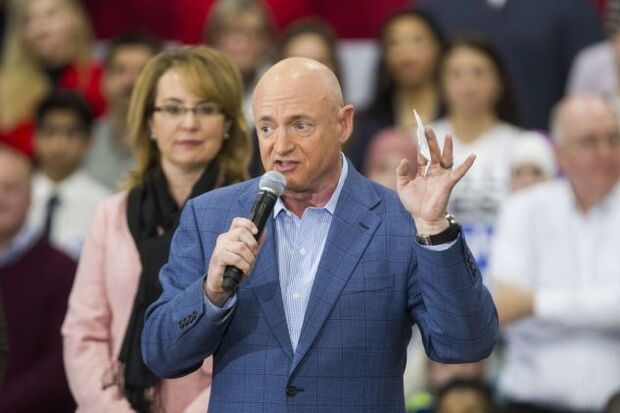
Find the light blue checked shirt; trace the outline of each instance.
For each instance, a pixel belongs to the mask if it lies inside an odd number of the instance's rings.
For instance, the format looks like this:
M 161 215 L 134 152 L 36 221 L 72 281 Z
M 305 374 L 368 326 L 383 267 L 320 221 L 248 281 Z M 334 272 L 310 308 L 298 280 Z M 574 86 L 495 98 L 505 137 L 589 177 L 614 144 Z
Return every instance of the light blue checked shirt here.
M 281 198 L 277 200 L 273 211 L 276 227 L 276 238 L 279 276 L 286 320 L 293 350 L 295 351 L 299 339 L 308 302 L 318 266 L 321 258 L 338 199 L 348 173 L 348 164 L 341 153 L 341 173 L 337 186 L 330 199 L 324 207 L 308 207 L 300 218 L 286 208 Z

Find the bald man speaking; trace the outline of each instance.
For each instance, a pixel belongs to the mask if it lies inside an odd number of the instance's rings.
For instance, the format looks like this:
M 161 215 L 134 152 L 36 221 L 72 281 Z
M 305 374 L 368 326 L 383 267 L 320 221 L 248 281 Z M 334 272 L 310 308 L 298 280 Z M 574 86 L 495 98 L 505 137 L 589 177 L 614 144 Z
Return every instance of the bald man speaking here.
M 403 160 L 397 169 L 398 194 L 360 176 L 340 150 L 353 131 L 354 106 L 344 104 L 339 82 L 328 68 L 311 59 L 289 58 L 269 68 L 255 88 L 253 106 L 261 158 L 265 169 L 278 171 L 286 177 L 287 191 L 279 198 L 258 243 L 254 237 L 258 229 L 247 217 L 258 191 L 258 179 L 209 192 L 188 202 L 172 243 L 169 261 L 160 274 L 163 295 L 148 309 L 142 344 L 143 356 L 148 366 L 160 377 L 178 377 L 196 370 L 212 354 L 214 366 L 209 412 L 405 412 L 403 378 L 406 350 L 413 324 L 419 325 L 428 357 L 443 362 L 472 362 L 487 357 L 495 344 L 498 322 L 494 305 L 454 218 L 445 215 L 451 189 L 475 162 L 472 155 L 461 165 L 453 167 L 451 138 L 441 151 L 432 129 L 425 130 L 431 157 Z M 229 265 L 241 269 L 245 275 L 237 290 L 231 293 L 222 289 L 223 274 Z

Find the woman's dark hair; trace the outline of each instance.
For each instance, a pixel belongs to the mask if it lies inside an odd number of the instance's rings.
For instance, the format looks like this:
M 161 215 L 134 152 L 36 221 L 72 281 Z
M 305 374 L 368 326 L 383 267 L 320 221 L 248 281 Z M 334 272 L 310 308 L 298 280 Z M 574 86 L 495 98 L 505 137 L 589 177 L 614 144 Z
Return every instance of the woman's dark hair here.
M 421 20 L 428 28 L 439 47 L 439 53 L 440 61 L 447 46 L 447 42 L 446 37 L 434 17 L 424 9 L 415 8 L 413 9 L 405 9 L 398 11 L 387 18 L 382 27 L 380 36 L 381 46 L 381 53 L 375 86 L 375 93 L 374 98 L 368 110 L 374 117 L 391 124 L 394 122 L 394 113 L 393 102 L 396 89 L 395 82 L 385 62 L 386 40 L 387 32 L 393 22 L 403 18 L 413 18 Z
M 500 119 L 514 125 L 519 125 L 519 119 L 516 98 L 513 83 L 502 58 L 494 44 L 484 34 L 476 32 L 472 32 L 463 34 L 453 39 L 448 46 L 443 57 L 441 64 L 442 73 L 448 56 L 453 50 L 460 48 L 467 48 L 478 52 L 486 56 L 492 63 L 497 74 L 502 92 L 495 104 L 495 112 Z
M 35 116 L 35 124 L 37 128 L 41 128 L 46 117 L 50 112 L 62 110 L 73 113 L 79 121 L 80 125 L 84 132 L 84 138 L 89 139 L 94 118 L 93 114 L 86 100 L 77 92 L 70 90 L 54 90 L 40 102 L 36 109 Z

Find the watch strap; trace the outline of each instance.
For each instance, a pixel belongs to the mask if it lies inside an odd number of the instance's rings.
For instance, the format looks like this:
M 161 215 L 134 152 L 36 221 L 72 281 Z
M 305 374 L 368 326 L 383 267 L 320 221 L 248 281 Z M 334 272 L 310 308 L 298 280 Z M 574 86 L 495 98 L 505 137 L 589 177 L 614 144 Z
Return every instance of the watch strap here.
M 422 245 L 439 245 L 449 243 L 455 241 L 461 231 L 461 227 L 458 223 L 453 216 L 449 214 L 445 216 L 449 223 L 449 226 L 444 230 L 439 233 L 433 235 L 429 235 L 417 234 L 416 237 L 417 242 Z

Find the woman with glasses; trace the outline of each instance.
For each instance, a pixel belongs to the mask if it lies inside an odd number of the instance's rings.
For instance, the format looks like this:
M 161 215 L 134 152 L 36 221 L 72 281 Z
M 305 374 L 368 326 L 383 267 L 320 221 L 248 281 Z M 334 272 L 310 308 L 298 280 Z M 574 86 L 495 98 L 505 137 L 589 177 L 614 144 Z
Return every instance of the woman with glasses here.
M 123 412 L 204 412 L 208 403 L 211 369 L 209 360 L 189 376 L 173 380 L 160 380 L 142 363 L 140 340 L 145 310 L 161 293 L 158 277 L 159 270 L 167 261 L 171 238 L 178 224 L 181 210 L 186 200 L 214 188 L 246 179 L 251 150 L 251 144 L 241 106 L 243 89 L 238 72 L 220 52 L 203 46 L 184 48 L 160 53 L 147 64 L 134 88 L 128 115 L 128 130 L 134 142 L 137 158 L 137 168 L 126 190 L 103 202 L 99 207 L 81 257 L 63 329 L 65 363 L 70 386 L 80 411 Z

